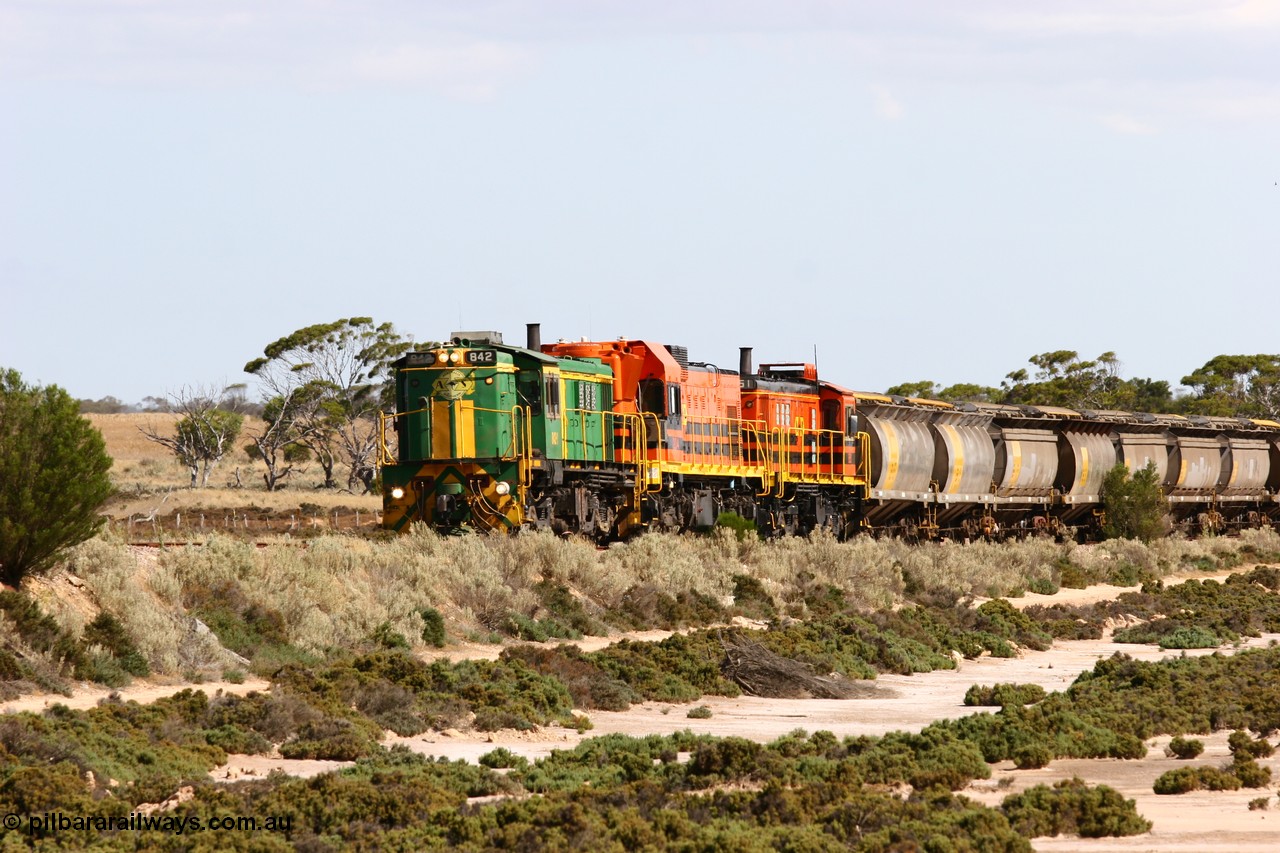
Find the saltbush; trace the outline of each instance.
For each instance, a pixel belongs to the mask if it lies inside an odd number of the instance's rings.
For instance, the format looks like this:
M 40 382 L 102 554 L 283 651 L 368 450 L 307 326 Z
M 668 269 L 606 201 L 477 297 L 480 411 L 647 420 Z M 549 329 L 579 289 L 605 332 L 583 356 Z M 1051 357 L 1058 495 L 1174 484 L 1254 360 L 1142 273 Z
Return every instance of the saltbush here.
M 1053 786 L 1037 785 L 1021 793 L 1006 797 L 999 808 L 1017 832 L 1028 838 L 1073 834 L 1088 838 L 1137 835 L 1150 831 L 1152 824 L 1137 813 L 1134 800 L 1128 800 L 1107 785 L 1090 786 L 1077 777 L 1057 782 Z
M 420 609 L 419 613 L 423 621 L 422 640 L 429 645 L 439 648 L 444 646 L 446 642 L 446 633 L 444 619 L 441 613 L 433 607 Z
M 1190 739 L 1179 736 L 1174 736 L 1166 748 L 1166 754 L 1172 757 L 1185 760 L 1196 758 L 1204 751 L 1204 743 L 1197 739 Z
M 1230 751 L 1237 759 L 1244 758 L 1263 758 L 1270 757 L 1274 752 L 1275 747 L 1264 738 L 1254 739 L 1248 732 L 1238 730 L 1231 733 L 1228 739 L 1228 746 Z
M 1153 790 L 1156 794 L 1167 795 L 1181 794 L 1203 789 L 1212 791 L 1237 790 L 1243 786 L 1241 780 L 1231 773 L 1212 767 L 1185 767 L 1167 771 L 1154 781 Z
M 996 706 L 1025 705 L 1037 703 L 1045 698 L 1046 692 L 1041 686 L 1032 684 L 999 683 L 992 686 L 974 685 L 967 690 L 963 700 L 965 706 Z

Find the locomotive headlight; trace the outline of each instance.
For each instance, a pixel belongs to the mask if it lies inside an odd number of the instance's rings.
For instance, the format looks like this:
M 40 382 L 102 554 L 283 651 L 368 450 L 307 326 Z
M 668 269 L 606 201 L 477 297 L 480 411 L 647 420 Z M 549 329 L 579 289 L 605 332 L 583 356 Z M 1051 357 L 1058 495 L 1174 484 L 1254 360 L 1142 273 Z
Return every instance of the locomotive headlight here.
M 398 500 L 403 498 L 405 493 L 403 488 L 399 487 L 394 487 L 391 491 L 392 498 Z
M 495 492 L 501 496 L 507 496 L 510 492 L 510 484 L 506 482 L 500 481 L 495 485 Z
M 461 354 L 457 351 L 453 351 L 449 353 L 449 362 L 453 364 L 458 364 L 461 359 Z

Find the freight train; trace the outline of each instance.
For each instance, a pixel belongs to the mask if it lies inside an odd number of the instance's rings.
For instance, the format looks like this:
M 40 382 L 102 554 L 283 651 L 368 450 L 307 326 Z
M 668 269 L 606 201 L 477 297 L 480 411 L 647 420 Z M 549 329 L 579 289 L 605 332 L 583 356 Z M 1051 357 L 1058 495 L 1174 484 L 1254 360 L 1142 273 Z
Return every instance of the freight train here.
M 506 345 L 498 332 L 455 332 L 446 343 L 406 354 L 394 364 L 396 410 L 382 417 L 380 453 L 385 528 L 404 531 L 417 521 L 442 530 L 512 531 L 537 527 L 609 541 L 646 530 L 680 531 L 711 526 L 723 512 L 752 520 L 765 535 L 802 534 L 825 528 L 840 537 L 890 532 L 911 538 L 1092 535 L 1102 522 L 1102 478 L 1118 462 L 1133 470 L 1155 465 L 1176 524 L 1198 532 L 1270 524 L 1280 515 L 1280 422 L 1242 418 L 1213 418 L 971 403 L 958 404 L 853 391 L 819 377 L 814 363 L 752 364 L 752 349 L 742 348 L 737 371 L 690 360 L 685 347 L 640 340 L 541 342 L 539 324 L 529 324 L 525 346 Z

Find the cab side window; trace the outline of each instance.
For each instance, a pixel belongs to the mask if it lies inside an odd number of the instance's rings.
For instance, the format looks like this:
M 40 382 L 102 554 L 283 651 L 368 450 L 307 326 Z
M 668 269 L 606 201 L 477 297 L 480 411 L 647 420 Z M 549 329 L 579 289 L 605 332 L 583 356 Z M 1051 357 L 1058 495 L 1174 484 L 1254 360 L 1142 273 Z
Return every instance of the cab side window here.
M 537 374 L 521 375 L 518 382 L 518 391 L 522 402 L 528 406 L 532 415 L 537 416 L 542 414 L 543 408 L 542 384 Z
M 663 381 L 656 379 L 645 379 L 638 382 L 639 399 L 639 408 L 641 412 L 662 416 L 665 412 L 664 403 L 665 388 Z
M 547 417 L 551 419 L 558 419 L 560 416 L 560 387 L 559 376 L 548 374 L 545 379 L 545 394 L 544 398 Z
M 840 429 L 840 403 L 836 400 L 825 400 L 821 402 L 820 410 L 821 414 L 821 429 L 827 431 L 836 431 Z

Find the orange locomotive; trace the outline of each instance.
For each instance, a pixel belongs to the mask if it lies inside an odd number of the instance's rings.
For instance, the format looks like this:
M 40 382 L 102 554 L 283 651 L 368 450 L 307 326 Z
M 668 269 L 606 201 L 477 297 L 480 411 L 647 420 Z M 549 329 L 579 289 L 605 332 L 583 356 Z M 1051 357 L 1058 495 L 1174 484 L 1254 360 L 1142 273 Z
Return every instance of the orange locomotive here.
M 793 534 L 826 527 L 842 537 L 857 532 L 866 482 L 860 466 L 867 453 L 868 436 L 859 432 L 855 398 L 851 391 L 819 381 L 814 364 L 766 364 L 753 374 L 749 347 L 742 350 L 738 372 L 688 360 L 686 348 L 638 340 L 582 341 L 540 345 L 540 352 L 556 357 L 598 361 L 612 372 L 613 412 L 631 417 L 614 418 L 614 461 L 635 471 L 635 498 L 618 507 L 616 534 L 623 535 L 639 527 L 674 530 L 711 526 L 722 511 L 753 520 L 764 533 Z

